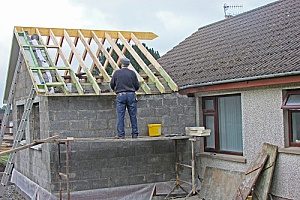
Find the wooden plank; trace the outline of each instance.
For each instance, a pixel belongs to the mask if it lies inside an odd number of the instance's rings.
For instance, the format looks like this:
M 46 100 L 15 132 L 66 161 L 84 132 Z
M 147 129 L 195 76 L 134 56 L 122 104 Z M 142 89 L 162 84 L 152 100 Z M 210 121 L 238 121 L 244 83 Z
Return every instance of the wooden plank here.
M 86 41 L 85 41 L 84 37 L 80 32 L 79 30 L 79 37 L 85 47 L 85 48 L 91 57 L 93 61 L 96 65 L 100 72 L 103 76 L 104 80 L 107 80 L 105 81 L 110 82 L 111 79 L 102 65 L 94 54 L 90 48 L 90 47 Z
M 85 60 L 88 52 L 87 49 L 85 49 L 82 56 L 82 59 Z M 92 38 L 88 38 L 87 44 L 90 45 L 92 40 Z M 79 64 L 77 73 L 80 73 L 81 69 L 81 67 Z M 84 38 L 83 35 L 82 37 Z
M 72 62 L 74 54 L 72 50 L 73 49 L 71 49 L 68 60 L 68 64 L 69 62 L 71 66 Z M 74 41 L 74 43 L 72 41 L 72 44 L 74 44 L 75 47 L 77 46 L 79 38 L 77 36 Z M 80 66 L 79 64 L 79 66 L 77 69 L 77 72 Z M 69 40 L 73 41 L 71 39 Z
M 97 37 L 95 33 L 92 32 L 93 38 L 96 43 L 100 49 L 103 54 L 105 55 L 106 59 L 110 64 L 114 70 L 120 69 L 119 68 L 118 66 L 111 56 L 109 52 L 107 52 L 106 48 L 105 48 Z
M 244 177 L 244 173 L 235 171 L 231 171 L 217 168 L 210 167 L 206 167 L 205 170 L 203 180 L 201 184 L 201 188 L 199 194 L 199 200 L 201 199 L 214 200 L 232 200 L 234 197 L 236 190 L 236 189 L 240 184 Z
M 68 34 L 66 30 L 64 36 L 67 42 L 71 48 L 71 50 L 74 54 L 82 68 L 86 74 L 88 79 L 91 84 L 92 82 L 92 86 L 94 90 L 97 95 L 100 94 L 101 90 L 97 83 L 95 79 L 92 75 L 91 73 L 86 66 L 80 55 L 76 50 L 76 48 L 74 44 Z
M 58 70 L 54 68 L 55 73 L 53 73 L 53 71 L 50 72 L 51 76 L 52 79 L 54 75 L 61 84 L 60 86 L 62 87 L 63 91 L 65 94 L 69 93 L 69 90 L 66 85 L 63 78 L 62 78 L 58 72 Z M 36 31 L 39 37 L 39 39 L 40 43 L 44 46 L 44 50 L 48 60 L 50 62 L 50 66 L 54 66 L 54 64 L 51 59 L 48 53 L 47 48 L 45 44 L 42 39 L 42 37 L 38 29 Z M 55 83 L 54 85 L 52 84 L 53 86 L 55 86 Z M 48 86 L 48 84 L 46 85 Z M 50 86 L 51 84 L 49 84 Z
M 165 92 L 165 88 L 164 87 L 159 80 L 152 72 L 140 57 L 136 52 L 128 43 L 124 37 L 123 37 L 121 33 L 119 33 L 119 38 L 122 42 L 126 48 L 130 53 L 142 69 L 155 84 L 158 89 L 161 93 L 163 93 Z
M 137 38 L 134 34 L 131 34 L 132 39 L 137 46 L 145 56 L 156 69 L 166 81 L 171 89 L 174 91 L 178 91 L 178 87 L 174 81 L 172 79 L 161 66 L 151 54 L 142 44 Z
M 273 174 L 277 157 L 278 147 L 274 145 L 266 143 L 264 143 L 263 146 L 263 153 L 268 155 L 268 159 L 258 180 L 254 187 L 253 194 L 253 200 L 267 200 L 271 185 L 272 181 Z
M 55 65 L 59 64 L 58 63 L 59 57 L 60 55 L 59 50 L 62 46 L 63 45 L 63 41 L 64 37 L 61 37 L 60 40 L 59 44 L 56 40 L 56 44 L 58 44 L 58 49 L 55 56 Z M 51 37 L 51 32 L 53 34 L 51 30 L 50 31 L 50 39 Z M 52 40 L 53 42 L 53 39 Z
M 247 169 L 248 174 L 246 176 L 244 180 L 238 188 L 234 199 L 237 200 L 244 200 L 248 197 L 252 190 L 252 189 L 266 162 L 268 157 L 269 156 L 261 152 L 257 158 L 257 159 L 252 162 L 248 170 Z
M 105 37 L 110 44 L 113 49 L 117 54 L 120 57 L 118 58 L 125 57 L 125 56 L 121 51 L 119 48 L 110 36 L 109 34 L 105 34 Z M 149 87 L 145 82 L 145 81 L 132 66 L 130 63 L 131 68 L 136 74 L 139 82 L 141 83 L 141 86 L 145 93 L 147 94 L 151 94 L 151 91 Z
M 109 60 L 107 59 L 106 58 L 104 65 L 103 64 L 104 68 L 108 68 L 107 67 L 109 63 Z M 110 49 L 108 53 L 111 57 L 113 53 L 113 48 L 110 48 Z M 119 67 L 118 63 L 117 66 L 118 67 Z M 103 44 L 103 43 L 102 42 L 102 44 Z
M 32 143 L 28 144 L 8 150 L 0 152 L 0 156 L 3 155 L 10 153 L 15 152 L 26 149 L 39 144 L 51 142 L 55 142 L 55 139 L 57 139 L 60 137 L 56 135 L 57 136 L 53 136 L 45 139 L 33 141 Z
M 77 79 L 77 78 L 70 65 L 63 53 L 61 48 L 59 45 L 58 51 L 61 58 L 66 66 L 66 67 L 70 69 L 69 71 L 71 78 L 72 82 L 74 83 L 77 90 L 80 95 L 84 94 L 83 88 L 82 87 Z M 52 42 L 56 45 L 58 45 L 58 42 L 53 32 L 52 31 L 51 29 L 50 31 L 50 36 L 52 40 Z
M 75 142 L 132 142 L 151 141 L 157 141 L 182 140 L 186 140 L 192 138 L 189 136 L 176 136 L 170 137 L 162 136 L 154 137 L 144 136 L 140 136 L 137 138 L 125 137 L 125 139 L 116 139 L 113 137 L 105 137 L 87 138 L 83 138 L 73 137 L 72 141 L 73 140 Z M 65 142 L 71 139 L 66 138 L 68 139 L 59 139 L 56 141 Z
M 96 53 L 95 53 L 97 58 L 99 58 L 101 51 L 101 50 L 98 46 Z M 91 73 L 93 71 L 96 66 L 94 62 L 92 62 L 90 69 Z M 108 61 L 106 60 L 103 66 L 106 70 L 106 63 L 108 63 Z M 105 40 L 106 39 L 101 39 L 100 43 L 103 44 Z M 112 48 L 111 49 L 112 51 Z
M 15 36 L 19 44 L 21 52 L 22 52 L 24 60 L 26 66 L 30 76 L 36 92 L 39 94 L 40 93 L 48 92 L 47 86 L 45 85 L 44 84 L 44 88 L 42 92 L 40 88 L 39 88 L 37 83 L 34 77 L 34 75 L 26 58 L 27 58 L 27 54 L 25 52 L 24 48 L 22 46 L 22 42 L 20 40 L 18 32 L 15 29 Z M 38 72 L 38 73 L 42 81 L 45 82 L 43 79 L 42 75 L 39 69 Z M 23 37 L 26 37 L 25 33 L 23 31 Z M 35 60 L 32 61 L 35 63 L 36 67 L 37 65 L 37 64 Z M 27 42 L 27 39 L 26 40 Z
M 64 29 L 68 32 L 70 37 L 78 37 L 78 30 L 80 30 L 84 36 L 85 37 L 92 37 L 92 31 L 96 33 L 97 37 L 102 38 L 104 38 L 106 33 L 110 34 L 112 38 L 117 39 L 118 37 L 118 33 L 121 32 L 127 40 L 131 38 L 131 33 L 135 33 L 134 34 L 138 39 L 143 40 L 150 40 L 154 39 L 158 36 L 157 35 L 151 32 L 146 32 L 126 31 L 122 31 L 102 30 L 97 30 L 79 29 L 75 29 L 57 28 L 53 28 L 33 27 L 27 27 L 15 26 L 14 30 L 15 29 L 18 33 L 19 32 L 23 30 L 26 31 L 31 35 L 35 33 L 37 28 L 43 36 L 49 36 L 50 34 L 50 30 L 57 36 L 59 37 L 64 36 Z

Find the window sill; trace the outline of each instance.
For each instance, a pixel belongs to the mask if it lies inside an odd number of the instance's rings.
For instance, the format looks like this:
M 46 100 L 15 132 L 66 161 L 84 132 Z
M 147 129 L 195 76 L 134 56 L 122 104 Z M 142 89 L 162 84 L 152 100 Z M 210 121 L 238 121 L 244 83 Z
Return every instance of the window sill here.
M 214 153 L 208 152 L 201 152 L 203 153 L 199 153 L 195 156 L 202 157 L 200 156 L 216 159 L 230 161 L 242 163 L 246 163 L 246 158 L 242 156 L 233 155 L 223 154 Z
M 288 147 L 286 148 L 279 148 L 278 151 L 279 153 L 292 154 L 300 155 L 300 147 Z

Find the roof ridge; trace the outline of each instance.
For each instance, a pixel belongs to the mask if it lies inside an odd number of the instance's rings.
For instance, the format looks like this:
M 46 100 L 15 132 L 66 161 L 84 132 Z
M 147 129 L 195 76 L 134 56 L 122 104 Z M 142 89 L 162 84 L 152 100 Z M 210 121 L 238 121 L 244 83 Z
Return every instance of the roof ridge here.
M 235 16 L 233 16 L 229 18 L 223 19 L 219 21 L 214 22 L 210 24 L 203 26 L 199 28 L 198 28 L 196 32 L 193 33 L 195 33 L 201 30 L 211 26 L 215 26 L 217 24 L 229 21 L 229 20 L 233 21 L 232 20 L 240 17 L 244 17 L 242 16 L 244 15 L 255 12 L 256 11 L 260 11 L 258 10 L 265 9 L 267 7 L 272 6 L 276 4 L 280 3 L 284 1 L 289 1 L 287 0 L 279 0 L 274 2 L 273 2 L 250 10 L 239 14 Z

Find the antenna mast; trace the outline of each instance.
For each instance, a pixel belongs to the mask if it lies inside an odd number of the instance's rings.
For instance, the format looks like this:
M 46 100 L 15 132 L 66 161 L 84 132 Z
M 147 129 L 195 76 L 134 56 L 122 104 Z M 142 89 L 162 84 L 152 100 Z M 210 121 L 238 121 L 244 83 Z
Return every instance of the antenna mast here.
M 228 5 L 225 3 L 223 7 L 224 8 L 224 12 L 225 18 L 229 18 L 241 13 L 242 12 L 234 12 L 232 11 L 237 10 L 240 11 L 237 9 L 240 9 L 244 7 L 241 5 Z

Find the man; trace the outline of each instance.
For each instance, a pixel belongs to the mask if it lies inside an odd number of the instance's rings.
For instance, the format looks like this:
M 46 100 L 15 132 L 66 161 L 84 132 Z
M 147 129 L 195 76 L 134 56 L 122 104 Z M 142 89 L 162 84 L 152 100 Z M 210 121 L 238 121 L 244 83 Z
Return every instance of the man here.
M 135 92 L 139 89 L 140 85 L 138 81 L 137 77 L 134 71 L 128 69 L 129 63 L 130 65 L 130 60 L 126 58 L 121 58 L 121 69 L 115 71 L 112 77 L 110 84 L 111 88 L 115 91 L 117 95 L 116 100 L 117 122 L 117 134 L 116 138 L 121 139 L 125 139 L 124 120 L 125 112 L 127 107 L 130 118 L 132 129 L 132 138 L 137 138 L 139 133 L 138 134 L 137 119 L 137 103 L 136 96 Z

